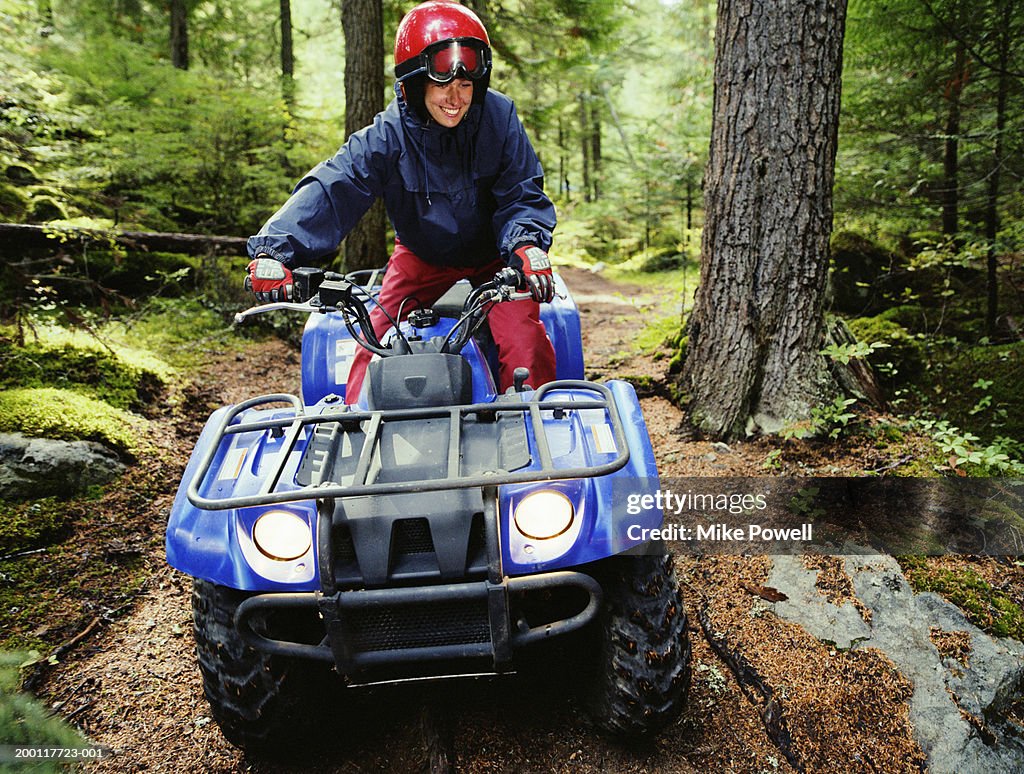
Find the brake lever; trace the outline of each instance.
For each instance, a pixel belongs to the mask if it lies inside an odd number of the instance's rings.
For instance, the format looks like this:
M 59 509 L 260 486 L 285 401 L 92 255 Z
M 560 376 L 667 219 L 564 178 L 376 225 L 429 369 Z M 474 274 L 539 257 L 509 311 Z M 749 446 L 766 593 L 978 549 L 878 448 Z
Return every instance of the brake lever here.
M 331 311 L 333 307 L 329 307 L 322 305 L 314 305 L 309 302 L 273 302 L 260 305 L 239 312 L 234 315 L 234 323 L 238 325 L 242 324 L 247 318 L 267 312 L 276 311 L 321 312 Z

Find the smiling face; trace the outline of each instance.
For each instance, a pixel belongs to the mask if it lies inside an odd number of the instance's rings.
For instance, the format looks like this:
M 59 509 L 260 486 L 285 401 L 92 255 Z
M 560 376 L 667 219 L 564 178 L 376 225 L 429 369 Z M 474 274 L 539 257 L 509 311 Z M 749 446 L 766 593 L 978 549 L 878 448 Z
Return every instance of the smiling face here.
M 447 128 L 453 128 L 458 125 L 465 116 L 472 102 L 473 92 L 473 81 L 466 79 L 455 79 L 446 84 L 438 84 L 428 80 L 426 88 L 425 99 L 426 108 L 430 116 L 439 124 Z

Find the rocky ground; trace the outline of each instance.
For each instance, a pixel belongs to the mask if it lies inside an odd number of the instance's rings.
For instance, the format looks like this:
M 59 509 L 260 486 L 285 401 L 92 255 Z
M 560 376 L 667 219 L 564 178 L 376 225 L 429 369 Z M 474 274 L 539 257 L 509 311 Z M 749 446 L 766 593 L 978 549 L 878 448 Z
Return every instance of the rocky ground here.
M 213 407 L 256 394 L 296 389 L 297 356 L 284 343 L 262 344 L 244 356 L 212 356 L 198 383 L 162 431 L 165 494 L 137 513 L 112 510 L 110 517 L 141 533 L 132 540 L 144 547 L 146 582 L 126 614 L 98 620 L 42 678 L 39 692 L 48 704 L 113 753 L 96 768 L 106 771 L 418 771 L 427 767 L 427 739 L 445 736 L 457 769 L 471 772 L 524 771 L 692 772 L 1019 771 L 1024 767 L 1020 697 L 1022 648 L 1015 640 L 992 638 L 967 621 L 958 609 L 935 594 L 913 594 L 894 559 L 873 556 L 807 557 L 677 556 L 693 642 L 693 679 L 688 706 L 682 717 L 652 744 L 626 748 L 596 733 L 568 696 L 563 679 L 540 682 L 511 678 L 505 683 L 394 691 L 324 725 L 322 743 L 308 750 L 305 759 L 285 762 L 250 759 L 225 741 L 211 717 L 200 686 L 191 633 L 190 580 L 164 565 L 161 532 L 173 491 L 202 422 Z M 779 455 L 769 440 L 725 445 L 693 440 L 685 431 L 684 416 L 663 396 L 664 361 L 634 350 L 633 339 L 649 316 L 671 311 L 674 300 L 649 289 L 615 284 L 589 272 L 565 272 L 581 310 L 590 377 L 648 377 L 642 403 L 663 477 L 798 475 L 844 475 L 900 463 L 899 451 L 886 456 L 872 446 L 795 444 Z M 980 574 L 995 579 L 1020 604 L 1024 599 L 1024 573 L 1017 564 L 978 559 L 972 562 Z

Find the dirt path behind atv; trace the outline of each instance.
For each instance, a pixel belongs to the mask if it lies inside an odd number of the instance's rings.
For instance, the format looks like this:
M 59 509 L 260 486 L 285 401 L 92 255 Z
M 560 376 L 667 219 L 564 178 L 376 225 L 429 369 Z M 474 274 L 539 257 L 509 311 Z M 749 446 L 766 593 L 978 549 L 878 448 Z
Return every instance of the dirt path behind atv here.
M 879 659 L 843 660 L 796 627 L 755 612 L 756 590 L 765 579 L 763 562 L 733 558 L 715 560 L 677 559 L 689 612 L 694 665 L 689 707 L 677 723 L 647 746 L 626 749 L 593 731 L 559 679 L 540 682 L 521 679 L 388 690 L 368 706 L 333 718 L 323 727 L 323 743 L 299 761 L 251 761 L 222 738 L 203 696 L 191 632 L 190 579 L 165 566 L 160 533 L 173 492 L 202 422 L 214 406 L 262 393 L 297 389 L 284 374 L 297 373 L 297 355 L 278 342 L 255 347 L 244 357 L 213 360 L 201 378 L 202 390 L 168 436 L 180 466 L 167 472 L 167 494 L 144 515 L 159 526 L 149 548 L 150 578 L 129 615 L 100 628 L 49 673 L 41 692 L 46 702 L 114 753 L 95 768 L 105 771 L 165 771 L 352 772 L 425 770 L 429 746 L 448 750 L 458 771 L 689 772 L 700 771 L 779 772 L 796 771 L 766 729 L 780 704 L 745 695 L 726 661 L 713 651 L 697 621 L 700 610 L 709 626 L 737 633 L 726 645 L 744 650 L 763 674 L 782 675 L 796 699 L 787 702 L 788 735 L 799 748 L 806 770 L 915 770 L 921 761 L 905 725 L 905 688 Z M 605 379 L 627 374 L 662 378 L 663 363 L 633 353 L 633 340 L 648 315 L 669 310 L 676 301 L 643 288 L 613 284 L 597 274 L 564 271 L 581 311 L 589 377 Z M 667 400 L 654 394 L 642 400 L 662 475 L 757 475 L 769 447 L 753 444 L 732 448 L 688 440 L 677 432 L 682 416 Z M 838 715 L 856 704 L 856 724 Z M 756 614 L 766 622 L 752 629 L 746 623 Z M 879 729 L 858 731 L 855 725 L 875 722 Z M 842 750 L 833 769 L 829 756 Z

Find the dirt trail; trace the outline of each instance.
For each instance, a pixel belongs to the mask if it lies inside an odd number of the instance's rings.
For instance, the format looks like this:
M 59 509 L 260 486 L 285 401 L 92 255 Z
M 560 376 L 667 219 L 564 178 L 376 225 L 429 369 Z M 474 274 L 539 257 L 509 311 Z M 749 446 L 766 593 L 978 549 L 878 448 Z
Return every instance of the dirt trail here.
M 205 703 L 193 650 L 189 579 L 164 565 L 162 541 L 150 540 L 151 577 L 128 615 L 101 628 L 48 674 L 41 691 L 45 701 L 82 728 L 91 739 L 116 751 L 96 768 L 105 771 L 422 771 L 426 760 L 421 720 L 428 713 L 450 736 L 457 769 L 472 772 L 525 771 L 691 772 L 695 771 L 778 772 L 796 771 L 767 733 L 761 716 L 772 708 L 744 694 L 729 666 L 712 649 L 697 622 L 699 612 L 764 674 L 770 675 L 779 694 L 774 711 L 788 712 L 789 731 L 808 770 L 917 770 L 920 757 L 905 725 L 905 689 L 883 659 L 842 658 L 792 624 L 776 619 L 756 606 L 755 590 L 767 571 L 759 560 L 678 558 L 694 644 L 694 675 L 688 708 L 680 720 L 653 743 L 641 748 L 623 748 L 594 732 L 557 680 L 544 684 L 514 679 L 498 684 L 443 686 L 432 695 L 415 688 L 379 695 L 376 707 L 334 721 L 324 729 L 324 743 L 304 760 L 290 764 L 250 760 L 223 739 Z M 600 378 L 638 374 L 661 378 L 663 363 L 631 352 L 633 339 L 649 315 L 671 308 L 673 300 L 641 288 L 614 284 L 589 272 L 567 271 L 566 276 L 581 309 L 589 376 Z M 281 343 L 271 343 L 238 360 L 235 356 L 211 362 L 201 382 L 204 388 L 170 440 L 183 466 L 199 428 L 212 406 L 258 394 L 296 388 L 278 375 L 297 373 L 297 357 Z M 683 415 L 662 397 L 645 397 L 643 405 L 663 475 L 757 475 L 769 447 L 754 443 L 725 447 L 690 441 L 677 432 Z M 152 508 L 151 519 L 163 520 L 181 470 L 168 470 L 167 497 Z M 855 724 L 838 715 L 849 709 L 850 697 L 859 705 Z M 762 652 L 756 643 L 774 642 Z M 286 363 L 282 372 L 268 363 Z

